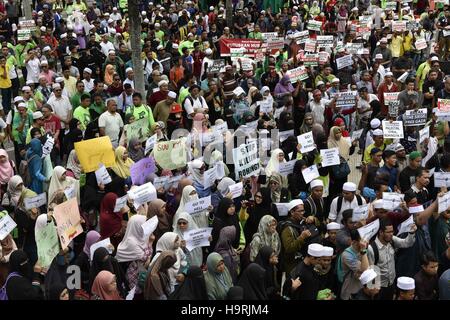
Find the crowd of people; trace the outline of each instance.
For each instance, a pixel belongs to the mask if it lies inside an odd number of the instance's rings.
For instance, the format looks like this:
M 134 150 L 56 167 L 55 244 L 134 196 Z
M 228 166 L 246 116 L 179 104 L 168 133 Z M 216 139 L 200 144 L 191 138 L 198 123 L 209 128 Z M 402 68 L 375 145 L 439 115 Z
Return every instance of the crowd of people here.
M 128 1 L 33 0 L 31 21 L 17 0 L 0 2 L 0 87 L 1 91 L 0 148 L 0 300 L 450 300 L 450 183 L 450 74 L 447 62 L 450 54 L 450 13 L 448 1 L 424 0 L 390 2 L 383 0 L 233 0 L 229 9 L 222 0 L 139 2 L 141 65 L 133 65 Z M 144 84 L 133 73 L 143 67 Z M 106 154 L 113 154 L 108 164 Z

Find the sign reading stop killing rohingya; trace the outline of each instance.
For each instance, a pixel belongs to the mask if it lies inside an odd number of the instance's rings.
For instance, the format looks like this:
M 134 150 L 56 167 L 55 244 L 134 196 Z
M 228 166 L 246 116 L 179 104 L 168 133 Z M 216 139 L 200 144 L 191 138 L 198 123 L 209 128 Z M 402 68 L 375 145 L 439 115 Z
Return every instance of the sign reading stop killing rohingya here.
M 245 144 L 233 149 L 233 158 L 235 169 L 236 175 L 236 179 L 238 180 L 249 177 L 255 174 L 260 171 L 260 166 L 258 154 L 257 141 L 252 141 L 251 143 Z

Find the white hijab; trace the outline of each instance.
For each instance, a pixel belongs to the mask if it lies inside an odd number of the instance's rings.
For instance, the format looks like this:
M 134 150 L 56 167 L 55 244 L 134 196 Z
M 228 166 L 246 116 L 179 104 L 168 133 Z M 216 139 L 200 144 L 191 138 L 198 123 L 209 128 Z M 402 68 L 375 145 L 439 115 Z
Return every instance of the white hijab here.
M 177 219 L 173 221 L 175 222 L 176 227 L 174 227 L 174 233 L 178 234 L 178 236 L 182 239 L 184 239 L 183 235 L 183 231 L 181 231 L 178 225 L 178 221 L 180 220 L 184 220 L 188 222 L 187 229 L 187 231 L 198 229 L 198 227 L 195 222 L 189 214 L 185 212 L 180 212 Z M 193 250 L 189 252 L 190 260 L 190 265 L 199 266 L 203 265 L 202 264 L 203 260 L 202 247 L 198 247 L 193 249 Z
M 140 215 L 133 215 L 129 220 L 127 225 L 126 232 L 123 239 L 118 246 L 116 255 L 116 259 L 120 262 L 124 262 L 140 260 L 145 256 L 145 250 L 148 246 L 148 239 L 145 239 L 143 231 L 142 226 L 146 221 L 146 216 Z
M 203 185 L 203 174 L 201 174 L 199 170 L 204 164 L 204 162 L 198 159 L 196 159 L 188 163 L 188 170 L 189 172 L 192 176 L 194 181 Z
M 179 206 L 173 219 L 173 230 L 175 230 L 178 217 L 180 213 L 185 211 L 185 207 L 186 203 L 187 203 L 194 200 L 198 200 L 198 194 L 192 195 L 191 197 L 190 193 L 196 189 L 191 185 L 188 185 L 183 188 L 181 200 Z
M 281 152 L 282 153 L 284 154 L 283 150 L 279 149 L 276 149 L 272 151 L 270 160 L 269 161 L 265 170 L 267 176 L 270 177 L 274 172 L 277 173 L 279 169 L 280 160 L 279 162 L 278 157 L 278 156 Z M 284 158 L 282 162 L 286 162 L 286 160 Z
M 75 192 L 78 204 L 80 203 L 79 181 L 71 177 L 66 176 L 65 180 L 61 181 L 61 178 L 64 173 L 66 173 L 66 169 L 60 166 L 56 166 L 53 171 L 48 191 L 48 204 L 51 204 L 56 195 L 59 191 L 63 191 L 67 188 L 75 185 Z

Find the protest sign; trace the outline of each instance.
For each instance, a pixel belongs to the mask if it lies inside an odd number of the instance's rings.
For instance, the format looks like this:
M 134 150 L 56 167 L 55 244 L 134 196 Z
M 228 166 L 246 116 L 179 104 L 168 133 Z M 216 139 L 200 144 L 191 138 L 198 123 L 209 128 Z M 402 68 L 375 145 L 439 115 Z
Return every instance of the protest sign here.
M 235 38 L 231 39 L 221 38 L 219 41 L 220 48 L 220 52 L 222 57 L 231 56 L 230 48 L 245 48 L 245 54 L 250 57 L 254 57 L 256 50 L 261 47 L 261 41 L 256 39 L 243 39 Z
M 175 140 L 165 141 L 156 143 L 154 150 L 154 158 L 159 166 L 164 169 L 171 170 L 177 169 L 185 166 L 187 158 L 186 155 L 185 138 L 180 138 Z
M 252 59 L 243 57 L 244 58 L 239 58 L 241 59 L 240 63 L 240 67 L 241 67 L 243 71 L 252 71 L 253 69 L 253 65 L 254 63 Z
M 354 54 L 358 54 L 358 53 L 362 48 L 363 50 L 363 43 L 347 43 L 346 46 L 346 51 L 349 53 Z
M 385 121 L 382 121 L 383 130 L 383 134 L 384 138 L 402 139 L 404 137 L 403 128 L 403 122 L 401 121 L 392 121 L 392 122 L 384 120 Z
M 337 69 L 339 70 L 346 67 L 353 65 L 353 62 L 352 55 L 346 55 L 342 57 L 336 59 Z
M 282 142 L 286 140 L 289 136 L 294 136 L 294 131 L 293 129 L 291 130 L 283 131 L 279 132 L 278 137 L 279 137 L 279 141 Z
M 118 212 L 127 205 L 128 197 L 128 195 L 126 195 L 116 199 L 114 210 L 114 212 Z
M 186 203 L 185 206 L 185 211 L 190 214 L 195 214 L 204 211 L 206 211 L 211 204 L 211 196 L 206 196 L 208 197 L 201 198 Z
M 145 154 L 147 154 L 154 148 L 155 144 L 157 141 L 157 134 L 154 134 L 147 139 L 145 147 Z
M 242 195 L 243 189 L 243 184 L 244 183 L 240 182 L 233 185 L 229 186 L 229 192 L 232 193 L 232 199 L 234 199 Z
M 404 115 L 403 118 L 403 122 L 405 126 L 417 126 L 424 125 L 427 121 L 427 108 L 420 108 L 422 109 L 412 110 L 406 110 Z
M 406 21 L 392 21 L 392 30 L 393 32 L 397 31 L 398 32 L 402 32 L 406 30 Z
M 313 52 L 313 54 L 316 50 L 316 41 L 312 40 L 311 40 L 305 43 L 305 51 L 308 52 Z
M 273 37 L 267 40 L 267 48 L 268 50 L 281 49 L 284 47 L 284 38 L 282 37 Z
M 186 244 L 186 248 L 190 251 L 191 251 L 195 248 L 200 247 L 206 247 L 210 245 L 209 238 L 211 236 L 212 228 L 200 228 L 198 229 L 190 230 L 184 233 L 183 236 L 184 241 L 185 240 Z
M 305 67 L 303 66 L 301 66 L 296 68 L 288 70 L 286 74 L 287 74 L 291 82 L 292 83 L 296 83 L 297 81 L 301 81 L 306 80 L 309 76 Z
M 74 144 L 77 156 L 82 167 L 85 173 L 88 173 L 97 170 L 100 163 L 103 163 L 107 168 L 112 167 L 115 163 L 115 158 L 114 149 L 112 146 L 110 138 L 107 136 L 103 136 L 103 137 L 86 140 L 78 142 Z
M 127 125 L 126 132 L 127 140 L 129 141 L 132 139 L 136 139 L 140 142 L 141 142 L 145 141 L 148 137 L 150 131 L 149 128 L 149 123 L 147 118 L 143 118 L 138 120 L 137 120 L 132 123 Z
M 322 27 L 322 22 L 314 20 L 309 20 L 307 24 L 307 29 L 312 31 L 316 31 L 320 32 Z
M 384 203 L 383 206 L 384 209 L 392 211 L 399 207 L 404 198 L 404 194 L 400 194 L 395 192 L 383 192 L 382 197 Z
M 213 131 L 218 133 L 221 134 L 225 133 L 228 129 L 227 122 L 223 122 L 222 124 L 215 125 L 210 128 L 213 130 Z
M 25 208 L 26 210 L 30 210 L 34 208 L 38 208 L 46 204 L 47 202 L 46 193 L 42 193 L 38 195 L 33 197 L 28 198 L 24 198 L 24 202 Z
M 156 215 L 149 219 L 141 226 L 143 230 L 144 238 L 148 238 L 156 229 L 159 223 L 158 216 L 157 217 Z
M 4 240 L 6 237 L 17 225 L 13 219 L 11 218 L 9 214 L 5 214 L 0 220 L 0 240 Z
M 109 237 L 105 239 L 101 240 L 91 245 L 90 250 L 90 261 L 93 261 L 95 251 L 99 248 L 103 248 L 107 249 L 110 254 L 112 254 L 114 250 Z
M 356 130 L 352 132 L 351 140 L 358 140 L 361 136 L 364 130 L 365 129 L 359 129 L 361 130 Z
M 400 101 L 393 101 L 388 103 L 388 112 L 390 116 L 398 117 L 398 110 L 400 103 Z
M 439 111 L 445 113 L 450 113 L 450 99 L 444 99 L 438 98 L 437 106 Z
M 385 9 L 388 10 L 396 11 L 397 7 L 397 2 L 395 1 L 390 1 L 385 3 Z
M 263 113 L 267 114 L 273 111 L 273 101 L 268 99 L 259 102 L 260 112 Z
M 414 223 L 414 219 L 413 215 L 410 215 L 408 219 L 407 219 L 399 225 L 397 235 L 404 234 L 402 233 L 410 232 L 411 228 L 411 227 Z
M 64 193 L 66 197 L 67 200 L 71 199 L 76 197 L 75 184 L 74 184 L 70 186 L 65 189 L 64 188 Z
M 450 173 L 448 172 L 434 172 L 434 187 L 438 188 L 445 187 L 450 187 Z
M 306 184 L 310 183 L 313 180 L 319 177 L 320 176 L 318 170 L 317 165 L 313 165 L 301 171 Z
M 155 177 L 153 181 L 153 184 L 156 190 L 160 189 L 161 188 L 165 188 L 167 183 L 169 180 L 169 176 L 162 176 L 160 177 Z
M 427 48 L 428 45 L 427 44 L 426 40 L 423 38 L 418 39 L 415 43 L 415 46 L 417 50 L 423 50 L 423 49 Z
M 302 44 L 308 42 L 310 38 L 309 37 L 309 32 L 308 30 L 304 30 L 304 31 L 295 32 L 292 36 L 296 39 L 296 43 L 298 44 Z
M 70 242 L 77 236 L 83 233 L 83 229 L 81 225 L 81 220 L 77 199 L 73 198 L 55 207 L 53 216 L 56 222 L 57 227 L 57 231 L 61 245 L 62 249 L 67 248 Z
M 339 165 L 340 163 L 339 152 L 338 148 L 332 148 L 328 149 L 322 149 L 321 148 L 320 153 L 322 160 L 322 167 L 326 167 L 330 166 Z
M 389 105 L 389 102 L 393 102 L 398 100 L 398 98 L 399 92 L 392 92 L 386 93 L 387 92 L 383 93 L 384 101 L 384 103 L 386 106 Z
M 356 102 L 356 96 L 357 92 L 355 91 L 350 91 L 346 92 L 340 92 L 337 94 L 336 105 L 337 107 L 341 107 L 343 110 L 347 109 L 352 108 L 355 106 Z
M 106 168 L 103 164 L 100 164 L 98 169 L 95 171 L 96 181 L 97 179 L 97 184 L 101 184 L 105 185 L 111 182 L 112 180 Z
M 278 214 L 280 217 L 289 215 L 288 214 L 288 206 L 287 208 L 288 203 L 274 203 L 276 206 L 278 213 Z
M 367 204 L 356 207 L 356 208 L 353 209 L 352 217 L 352 221 L 355 222 L 357 222 L 367 218 L 369 213 L 368 206 Z
M 268 42 L 271 39 L 279 37 L 279 36 L 278 32 L 263 32 L 262 34 L 261 32 L 261 37 L 264 42 Z
M 410 21 L 406 21 L 406 30 L 411 31 L 417 30 L 419 28 L 420 24 L 418 21 L 412 20 Z
M 422 166 L 425 167 L 427 163 L 436 152 L 438 148 L 438 139 L 435 137 L 430 137 L 428 140 L 427 149 L 428 151 L 426 155 L 422 160 Z
M 51 264 L 53 260 L 58 254 L 60 250 L 58 237 L 55 225 L 53 221 L 49 221 L 44 227 L 40 228 L 36 228 L 35 233 L 35 240 L 37 248 L 39 265 L 43 268 L 48 268 Z
M 131 166 L 130 171 L 131 178 L 134 185 L 141 185 L 145 183 L 145 181 L 150 174 L 154 173 L 156 169 L 155 160 L 151 157 L 146 157 L 135 163 Z
M 282 176 L 286 176 L 289 174 L 293 173 L 293 171 L 295 164 L 298 161 L 296 159 L 286 162 L 279 163 L 279 166 L 278 171 Z
M 317 46 L 320 48 L 323 47 L 327 47 L 332 48 L 334 45 L 334 39 L 333 35 L 327 35 L 321 36 L 323 35 L 318 35 L 316 38 L 317 42 Z
M 207 188 L 211 187 L 218 178 L 217 177 L 217 171 L 215 167 L 213 167 L 204 172 L 203 179 L 204 179 L 203 183 L 203 187 L 206 188 Z
M 298 143 L 300 144 L 300 152 L 302 153 L 306 153 L 311 151 L 315 149 L 316 148 L 315 146 L 312 132 L 307 132 L 307 133 L 297 136 Z
M 221 59 L 217 59 L 219 60 L 213 60 L 212 64 L 210 67 L 208 64 L 208 72 L 213 73 L 219 73 L 221 69 L 225 67 L 226 63 L 225 64 L 225 60 Z
M 309 66 L 311 67 L 318 66 L 319 58 L 319 54 L 317 53 L 305 53 L 302 58 L 301 61 L 303 61 L 304 66 Z
M 430 136 L 430 128 L 431 127 L 427 126 L 426 127 L 419 131 L 419 143 L 421 143 L 425 141 L 425 139 L 429 138 Z
M 364 226 L 357 229 L 359 233 L 361 238 L 367 241 L 371 241 L 369 240 L 374 237 L 378 232 L 380 223 L 378 218 L 376 220 Z
M 20 29 L 18 30 L 17 31 L 17 40 L 20 41 L 29 41 L 31 38 L 31 33 L 32 31 L 28 29 Z
M 215 172 L 215 179 L 218 180 L 222 179 L 225 175 L 225 164 L 222 162 L 216 162 L 214 166 Z
M 233 150 L 233 159 L 235 167 L 236 177 L 237 180 L 255 175 L 259 172 L 260 168 L 258 153 L 257 143 L 258 142 L 254 141 L 247 144 L 242 145 L 234 149 Z
M 133 204 L 136 209 L 143 204 L 147 202 L 149 202 L 156 199 L 157 197 L 157 193 L 155 188 L 151 182 L 147 183 L 137 187 L 134 187 L 130 190 L 128 192 L 129 197 L 133 200 Z
M 318 53 L 319 55 L 319 62 L 320 64 L 324 64 L 328 62 L 329 56 L 328 52 L 324 51 L 322 51 Z
M 45 143 L 42 149 L 42 157 L 40 158 L 43 158 L 50 154 L 54 146 L 54 138 L 48 135 Z
M 450 192 L 448 192 L 443 195 L 444 196 L 439 197 L 438 195 L 438 213 L 441 213 L 449 209 L 450 205 Z
M 22 30 L 26 30 L 35 31 L 37 29 L 36 24 L 37 23 L 33 20 L 23 20 L 19 21 L 19 28 Z

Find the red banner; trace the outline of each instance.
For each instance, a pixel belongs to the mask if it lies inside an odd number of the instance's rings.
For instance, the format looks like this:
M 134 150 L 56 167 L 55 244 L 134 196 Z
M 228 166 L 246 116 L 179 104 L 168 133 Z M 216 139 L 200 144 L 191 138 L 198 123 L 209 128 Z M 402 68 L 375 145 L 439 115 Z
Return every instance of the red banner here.
M 220 50 L 221 56 L 230 56 L 230 48 L 245 48 L 246 50 L 245 54 L 252 57 L 254 56 L 256 51 L 261 47 L 261 41 L 256 39 L 225 39 L 223 38 L 219 41 L 220 45 Z

